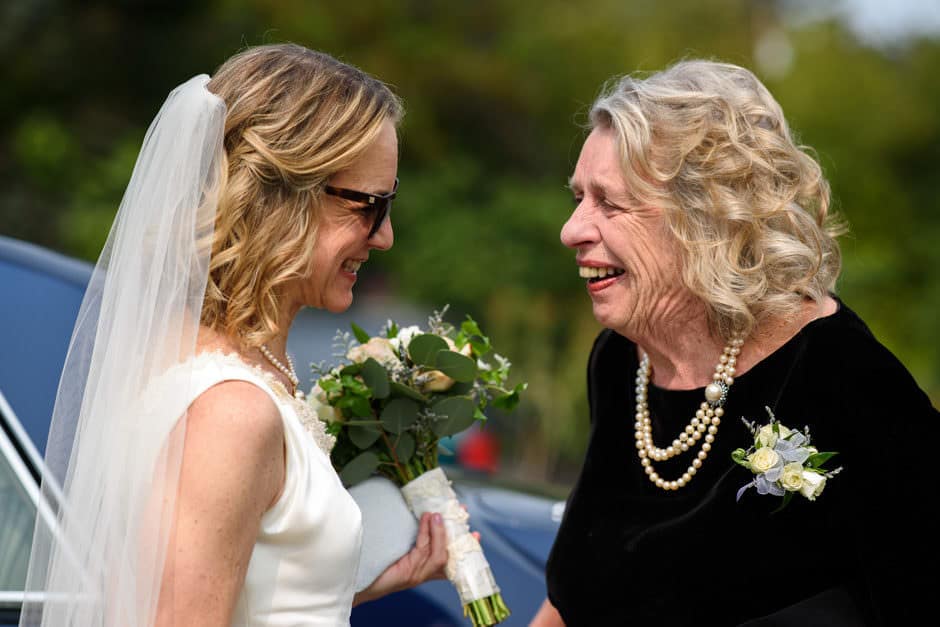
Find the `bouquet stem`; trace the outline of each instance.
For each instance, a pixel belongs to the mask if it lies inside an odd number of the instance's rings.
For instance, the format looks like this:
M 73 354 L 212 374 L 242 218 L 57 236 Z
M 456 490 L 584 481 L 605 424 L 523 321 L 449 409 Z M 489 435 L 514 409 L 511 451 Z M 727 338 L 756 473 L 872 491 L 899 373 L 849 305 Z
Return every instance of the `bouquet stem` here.
M 468 604 L 464 605 L 464 615 L 470 617 L 474 627 L 487 627 L 498 624 L 510 616 L 510 612 L 499 592 L 486 598 L 473 601 Z
M 476 538 L 470 532 L 467 522 L 469 515 L 460 505 L 447 477 L 439 467 L 429 469 L 401 488 L 402 493 L 412 512 L 418 517 L 428 511 L 442 514 L 448 539 L 448 561 L 445 569 L 449 580 L 454 584 L 464 609 L 464 615 L 470 617 L 474 627 L 487 627 L 498 624 L 511 615 L 501 596 L 490 567 Z

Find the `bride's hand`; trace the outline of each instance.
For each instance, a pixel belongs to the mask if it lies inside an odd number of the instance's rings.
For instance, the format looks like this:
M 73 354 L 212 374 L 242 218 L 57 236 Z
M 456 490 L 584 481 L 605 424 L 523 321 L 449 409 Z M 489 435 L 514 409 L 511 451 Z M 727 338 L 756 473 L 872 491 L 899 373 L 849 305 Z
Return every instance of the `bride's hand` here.
M 446 579 L 444 568 L 447 561 L 447 542 L 444 524 L 440 514 L 425 513 L 421 518 L 415 545 L 410 551 L 389 567 L 368 587 L 355 595 L 353 605 L 379 598 L 388 594 L 413 587 L 431 579 Z

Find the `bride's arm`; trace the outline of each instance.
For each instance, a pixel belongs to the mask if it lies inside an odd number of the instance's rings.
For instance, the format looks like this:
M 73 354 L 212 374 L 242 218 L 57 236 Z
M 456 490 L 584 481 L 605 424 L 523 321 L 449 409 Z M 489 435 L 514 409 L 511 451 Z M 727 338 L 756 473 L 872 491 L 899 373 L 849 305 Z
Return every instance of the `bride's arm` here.
M 168 547 L 156 623 L 157 627 L 195 625 L 207 627 L 230 625 L 234 608 L 243 585 L 248 564 L 264 513 L 277 499 L 283 487 L 285 462 L 283 425 L 277 408 L 263 391 L 246 382 L 227 381 L 210 388 L 191 405 L 186 424 L 186 434 L 177 501 L 177 516 Z

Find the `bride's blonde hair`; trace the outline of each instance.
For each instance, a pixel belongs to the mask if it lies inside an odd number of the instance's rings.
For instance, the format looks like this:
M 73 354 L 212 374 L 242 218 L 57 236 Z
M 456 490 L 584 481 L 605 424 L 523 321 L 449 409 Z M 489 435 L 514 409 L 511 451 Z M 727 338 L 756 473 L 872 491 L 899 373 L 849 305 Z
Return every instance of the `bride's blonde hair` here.
M 227 108 L 224 139 L 225 157 L 211 247 L 209 274 L 201 317 L 201 323 L 250 347 L 262 344 L 281 331 L 278 320 L 280 288 L 293 279 L 307 276 L 317 235 L 322 189 L 331 176 L 351 165 L 376 139 L 385 122 L 399 123 L 403 112 L 401 102 L 384 83 L 328 55 L 291 44 L 252 47 L 230 58 L 221 66 L 206 87 L 224 101 Z

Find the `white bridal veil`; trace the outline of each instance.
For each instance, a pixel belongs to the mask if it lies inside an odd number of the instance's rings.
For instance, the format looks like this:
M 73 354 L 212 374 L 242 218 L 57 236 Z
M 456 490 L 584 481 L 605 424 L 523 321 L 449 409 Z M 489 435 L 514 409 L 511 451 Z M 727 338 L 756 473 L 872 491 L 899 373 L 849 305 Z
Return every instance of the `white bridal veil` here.
M 153 624 L 175 501 L 185 428 L 187 364 L 193 355 L 206 283 L 219 182 L 224 165 L 223 138 L 226 105 L 205 88 L 210 77 L 201 74 L 176 88 L 169 96 L 146 134 L 135 168 L 80 309 L 59 386 L 45 458 L 52 475 L 43 480 L 43 493 L 52 505 L 56 524 L 51 527 L 38 515 L 27 581 L 27 599 L 19 625 L 138 627 Z

